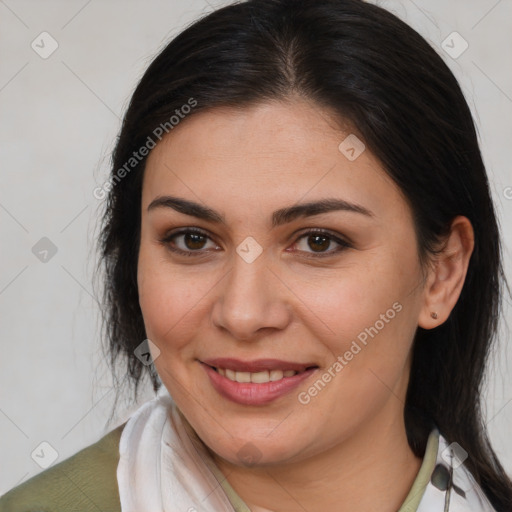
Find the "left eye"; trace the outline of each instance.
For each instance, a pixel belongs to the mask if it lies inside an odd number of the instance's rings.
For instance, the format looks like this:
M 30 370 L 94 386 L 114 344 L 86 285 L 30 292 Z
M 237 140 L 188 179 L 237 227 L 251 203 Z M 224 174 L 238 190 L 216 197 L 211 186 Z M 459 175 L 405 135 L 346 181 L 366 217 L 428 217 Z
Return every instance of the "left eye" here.
M 302 246 L 301 251 L 317 256 L 331 255 L 349 247 L 348 243 L 329 233 L 320 231 L 310 231 L 300 236 L 294 245 L 300 246 L 302 242 Z M 334 242 L 338 247 L 332 250 L 327 250 Z M 312 252 L 307 251 L 308 247 Z

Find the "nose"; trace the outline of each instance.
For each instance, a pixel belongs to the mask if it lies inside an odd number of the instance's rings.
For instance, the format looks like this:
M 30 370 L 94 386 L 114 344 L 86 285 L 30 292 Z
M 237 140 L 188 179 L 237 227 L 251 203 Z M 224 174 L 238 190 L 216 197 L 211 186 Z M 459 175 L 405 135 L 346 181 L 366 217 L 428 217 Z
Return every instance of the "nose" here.
M 216 327 L 228 332 L 233 338 L 246 341 L 255 340 L 272 332 L 285 329 L 291 320 L 291 312 L 290 291 L 281 281 L 276 274 L 276 270 L 270 267 L 264 252 L 252 263 L 247 262 L 236 253 L 232 268 L 218 284 L 215 288 L 217 293 L 212 311 L 212 321 Z

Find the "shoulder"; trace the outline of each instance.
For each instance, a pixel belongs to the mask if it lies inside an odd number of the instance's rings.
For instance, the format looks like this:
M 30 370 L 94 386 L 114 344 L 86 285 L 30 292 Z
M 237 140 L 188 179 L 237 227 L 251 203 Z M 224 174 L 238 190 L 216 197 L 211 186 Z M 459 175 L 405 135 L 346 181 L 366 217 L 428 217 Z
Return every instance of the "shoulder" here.
M 119 460 L 119 441 L 126 422 L 108 433 L 97 442 L 83 449 L 67 459 L 47 469 L 20 485 L 12 489 L 0 498 L 0 512 L 42 512 L 77 511 L 84 512 L 91 511 L 120 512 L 121 508 L 116 473 Z

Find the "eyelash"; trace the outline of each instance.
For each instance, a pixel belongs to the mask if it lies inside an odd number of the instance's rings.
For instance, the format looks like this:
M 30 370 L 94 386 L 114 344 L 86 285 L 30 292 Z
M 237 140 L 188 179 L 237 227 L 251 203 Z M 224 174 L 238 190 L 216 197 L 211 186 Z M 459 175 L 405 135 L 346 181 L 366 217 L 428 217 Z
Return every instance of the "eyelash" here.
M 324 229 L 313 229 L 303 233 L 295 240 L 294 245 L 303 238 L 313 235 L 322 235 L 341 246 L 328 252 L 310 253 L 305 253 L 307 258 L 320 258 L 332 256 L 352 246 L 348 241 L 343 240 Z M 188 228 L 170 234 L 159 240 L 171 251 L 177 254 L 189 257 L 190 256 L 196 257 L 204 255 L 204 251 L 201 249 L 194 251 L 186 251 L 172 246 L 171 241 L 178 236 L 192 233 L 201 235 L 211 239 L 211 237 L 205 232 L 197 228 Z

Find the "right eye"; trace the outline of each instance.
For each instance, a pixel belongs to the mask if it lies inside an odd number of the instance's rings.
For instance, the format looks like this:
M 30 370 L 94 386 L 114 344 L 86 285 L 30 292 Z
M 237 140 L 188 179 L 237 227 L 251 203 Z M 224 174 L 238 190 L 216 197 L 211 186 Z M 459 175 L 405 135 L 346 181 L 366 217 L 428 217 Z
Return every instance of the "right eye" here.
M 207 251 L 203 250 L 207 241 L 211 239 L 207 233 L 197 228 L 186 228 L 173 233 L 168 234 L 160 240 L 169 250 L 175 253 L 186 256 L 198 256 L 202 255 Z M 212 241 L 215 248 L 219 247 Z M 181 244 L 175 241 L 177 240 L 181 240 Z

